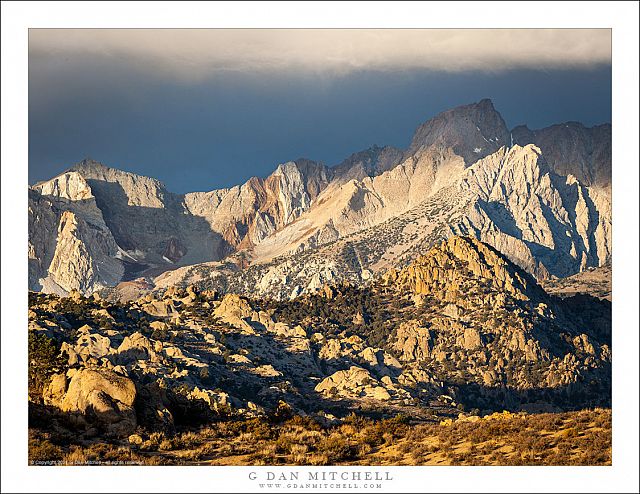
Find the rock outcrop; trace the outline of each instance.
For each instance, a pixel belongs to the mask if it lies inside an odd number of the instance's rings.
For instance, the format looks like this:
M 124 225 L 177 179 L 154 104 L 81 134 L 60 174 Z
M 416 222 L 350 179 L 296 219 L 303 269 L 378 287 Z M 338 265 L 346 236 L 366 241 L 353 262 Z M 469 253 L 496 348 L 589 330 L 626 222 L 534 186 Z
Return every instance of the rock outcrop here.
M 382 401 L 389 400 L 391 396 L 384 386 L 375 379 L 371 375 L 367 370 L 356 366 L 352 366 L 347 370 L 338 371 L 322 381 L 315 387 L 315 391 L 322 393 L 330 397 L 340 396 L 343 397 L 364 397 Z
M 133 382 L 128 378 L 104 369 L 96 370 L 85 368 L 72 371 L 70 380 L 63 374 L 56 375 L 50 383 L 43 396 L 45 404 L 57 407 L 62 411 L 73 414 L 78 414 L 106 428 L 106 433 L 121 436 L 127 436 L 133 432 L 137 424 L 134 403 L 136 396 L 136 388 Z
M 437 295 L 442 301 L 454 303 L 459 302 L 464 293 L 465 283 L 470 277 L 481 287 L 490 286 L 496 293 L 507 294 L 518 300 L 528 300 L 533 290 L 539 295 L 541 291 L 532 278 L 514 265 L 493 248 L 471 237 L 453 236 L 432 249 L 426 255 L 419 257 L 408 267 L 400 271 L 390 270 L 382 279 L 387 282 L 416 294 Z

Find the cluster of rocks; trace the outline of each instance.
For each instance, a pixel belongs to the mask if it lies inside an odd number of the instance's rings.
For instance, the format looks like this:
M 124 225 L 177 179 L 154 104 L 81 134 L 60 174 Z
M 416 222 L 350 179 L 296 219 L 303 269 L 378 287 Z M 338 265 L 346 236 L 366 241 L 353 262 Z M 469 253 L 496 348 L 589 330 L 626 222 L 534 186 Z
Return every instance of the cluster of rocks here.
M 75 291 L 68 300 L 39 294 L 30 308 L 30 331 L 40 332 L 61 342 L 61 350 L 67 361 L 68 371 L 53 376 L 42 396 L 44 403 L 74 417 L 78 424 L 90 424 L 91 434 L 96 426 L 107 435 L 128 435 L 140 426 L 156 429 L 172 429 L 178 421 L 214 419 L 223 416 L 251 417 L 269 413 L 284 403 L 298 413 L 325 413 L 320 400 L 368 400 L 388 404 L 406 404 L 412 395 L 402 387 L 401 365 L 383 349 L 369 347 L 357 336 L 347 341 L 326 338 L 320 333 L 309 334 L 302 326 L 275 322 L 267 311 L 252 309 L 252 301 L 237 295 L 227 295 L 220 300 L 216 293 L 198 293 L 190 286 L 187 290 L 172 288 L 159 298 L 149 295 L 127 304 L 124 311 L 97 297 L 85 298 Z M 89 322 L 76 328 L 65 316 L 67 300 L 82 307 Z M 346 367 L 369 377 L 354 380 L 339 369 Z M 340 392 L 325 393 L 328 382 L 333 382 Z
M 112 434 L 130 433 L 138 426 L 167 429 L 177 424 L 211 420 L 222 415 L 254 416 L 272 412 L 284 405 L 297 414 L 339 413 L 362 407 L 389 413 L 430 410 L 435 402 L 450 404 L 476 402 L 487 409 L 545 403 L 550 406 L 584 397 L 588 386 L 594 400 L 607 401 L 611 360 L 609 334 L 589 324 L 565 300 L 548 296 L 533 278 L 492 248 L 472 238 L 451 237 L 404 269 L 391 271 L 384 279 L 365 289 L 346 284 L 323 287 L 319 295 L 300 297 L 297 311 L 287 312 L 285 303 L 248 298 L 238 295 L 175 287 L 122 304 L 114 304 L 97 296 L 86 298 L 76 291 L 68 298 L 31 293 L 30 298 L 30 330 L 58 340 L 69 370 L 54 376 L 42 394 L 43 403 L 84 420 L 92 419 Z M 382 343 L 372 344 L 369 311 L 394 308 L 386 320 Z M 304 309 L 310 303 L 320 304 L 320 319 Z M 346 315 L 336 330 L 337 310 Z

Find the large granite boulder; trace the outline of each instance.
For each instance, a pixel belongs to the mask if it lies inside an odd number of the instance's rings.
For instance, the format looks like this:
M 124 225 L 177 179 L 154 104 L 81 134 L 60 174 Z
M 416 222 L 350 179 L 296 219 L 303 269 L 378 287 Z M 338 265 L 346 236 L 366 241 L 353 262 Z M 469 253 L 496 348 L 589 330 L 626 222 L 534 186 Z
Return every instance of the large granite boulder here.
M 55 375 L 43 393 L 43 397 L 45 404 L 59 408 L 61 411 L 79 415 L 104 427 L 108 433 L 118 436 L 132 434 L 137 424 L 135 411 L 133 407 L 136 396 L 136 388 L 132 380 L 108 370 L 98 370 L 83 368 L 72 373 L 69 382 L 64 374 Z

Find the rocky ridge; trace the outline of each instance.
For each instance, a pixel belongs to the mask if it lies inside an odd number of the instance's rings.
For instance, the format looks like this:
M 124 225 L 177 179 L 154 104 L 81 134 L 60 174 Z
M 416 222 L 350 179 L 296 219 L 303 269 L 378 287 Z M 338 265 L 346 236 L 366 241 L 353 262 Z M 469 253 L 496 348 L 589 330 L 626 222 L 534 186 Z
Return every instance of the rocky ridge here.
M 584 186 L 572 177 L 561 177 L 551 171 L 538 150 L 533 145 L 515 146 L 511 148 L 504 147 L 460 172 L 454 182 L 439 189 L 414 207 L 377 225 L 357 231 L 321 246 L 257 263 L 241 271 L 218 265 L 193 267 L 156 279 L 156 285 L 161 288 L 166 282 L 181 283 L 186 280 L 220 290 L 283 299 L 318 290 L 326 283 L 334 283 L 346 280 L 356 283 L 366 283 L 390 268 L 404 266 L 438 242 L 453 235 L 471 235 L 491 245 L 521 267 L 539 279 L 568 276 L 593 265 L 607 264 L 611 257 L 611 206 L 607 196 Z

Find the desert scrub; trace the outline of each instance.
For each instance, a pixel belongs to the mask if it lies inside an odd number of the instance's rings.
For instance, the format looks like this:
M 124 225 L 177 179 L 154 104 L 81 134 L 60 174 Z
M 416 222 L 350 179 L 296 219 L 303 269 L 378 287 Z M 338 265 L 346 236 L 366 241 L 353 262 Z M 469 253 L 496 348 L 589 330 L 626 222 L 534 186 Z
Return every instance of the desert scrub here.
M 326 455 L 330 464 L 334 464 L 352 458 L 354 451 L 346 438 L 338 433 L 334 433 L 319 442 L 316 447 L 317 451 Z
M 294 448 L 295 447 L 303 447 L 305 453 L 308 449 L 306 445 L 300 443 L 298 434 L 288 434 L 286 433 L 279 436 L 275 443 L 276 448 L 276 452 L 282 454 L 290 454 L 296 449 L 300 452 L 300 448 Z
M 29 440 L 28 447 L 28 457 L 30 462 L 56 462 L 63 459 L 63 451 L 60 447 L 53 444 L 48 439 L 38 439 L 34 438 Z
M 266 440 L 273 439 L 275 432 L 273 427 L 269 423 L 257 418 L 246 421 L 246 426 L 244 429 L 247 433 L 251 433 L 256 439 L 261 440 Z
M 87 454 L 82 448 L 78 447 L 72 447 L 69 452 L 65 454 L 62 460 L 63 465 L 72 466 L 86 465 L 91 460 Z
M 140 448 L 143 451 L 158 451 L 161 443 L 163 443 L 166 439 L 165 433 L 160 432 L 152 432 L 147 440 L 143 442 Z
M 611 415 L 609 410 L 589 410 L 581 412 L 516 416 L 508 415 L 470 422 L 461 420 L 449 425 L 425 424 L 409 424 L 403 419 L 376 420 L 353 416 L 336 426 L 322 427 L 306 418 L 293 418 L 277 424 L 263 419 L 236 420 L 212 423 L 200 429 L 190 429 L 170 436 L 157 432 L 140 432 L 147 439 L 137 448 L 118 444 L 96 443 L 90 446 L 75 444 L 76 436 L 54 432 L 42 432 L 38 429 L 30 429 L 30 458 L 65 463 L 89 461 L 121 461 L 139 464 L 188 464 L 207 462 L 214 464 L 267 465 L 403 464 L 510 465 L 606 465 L 611 463 Z M 555 428 L 558 419 L 562 425 Z

